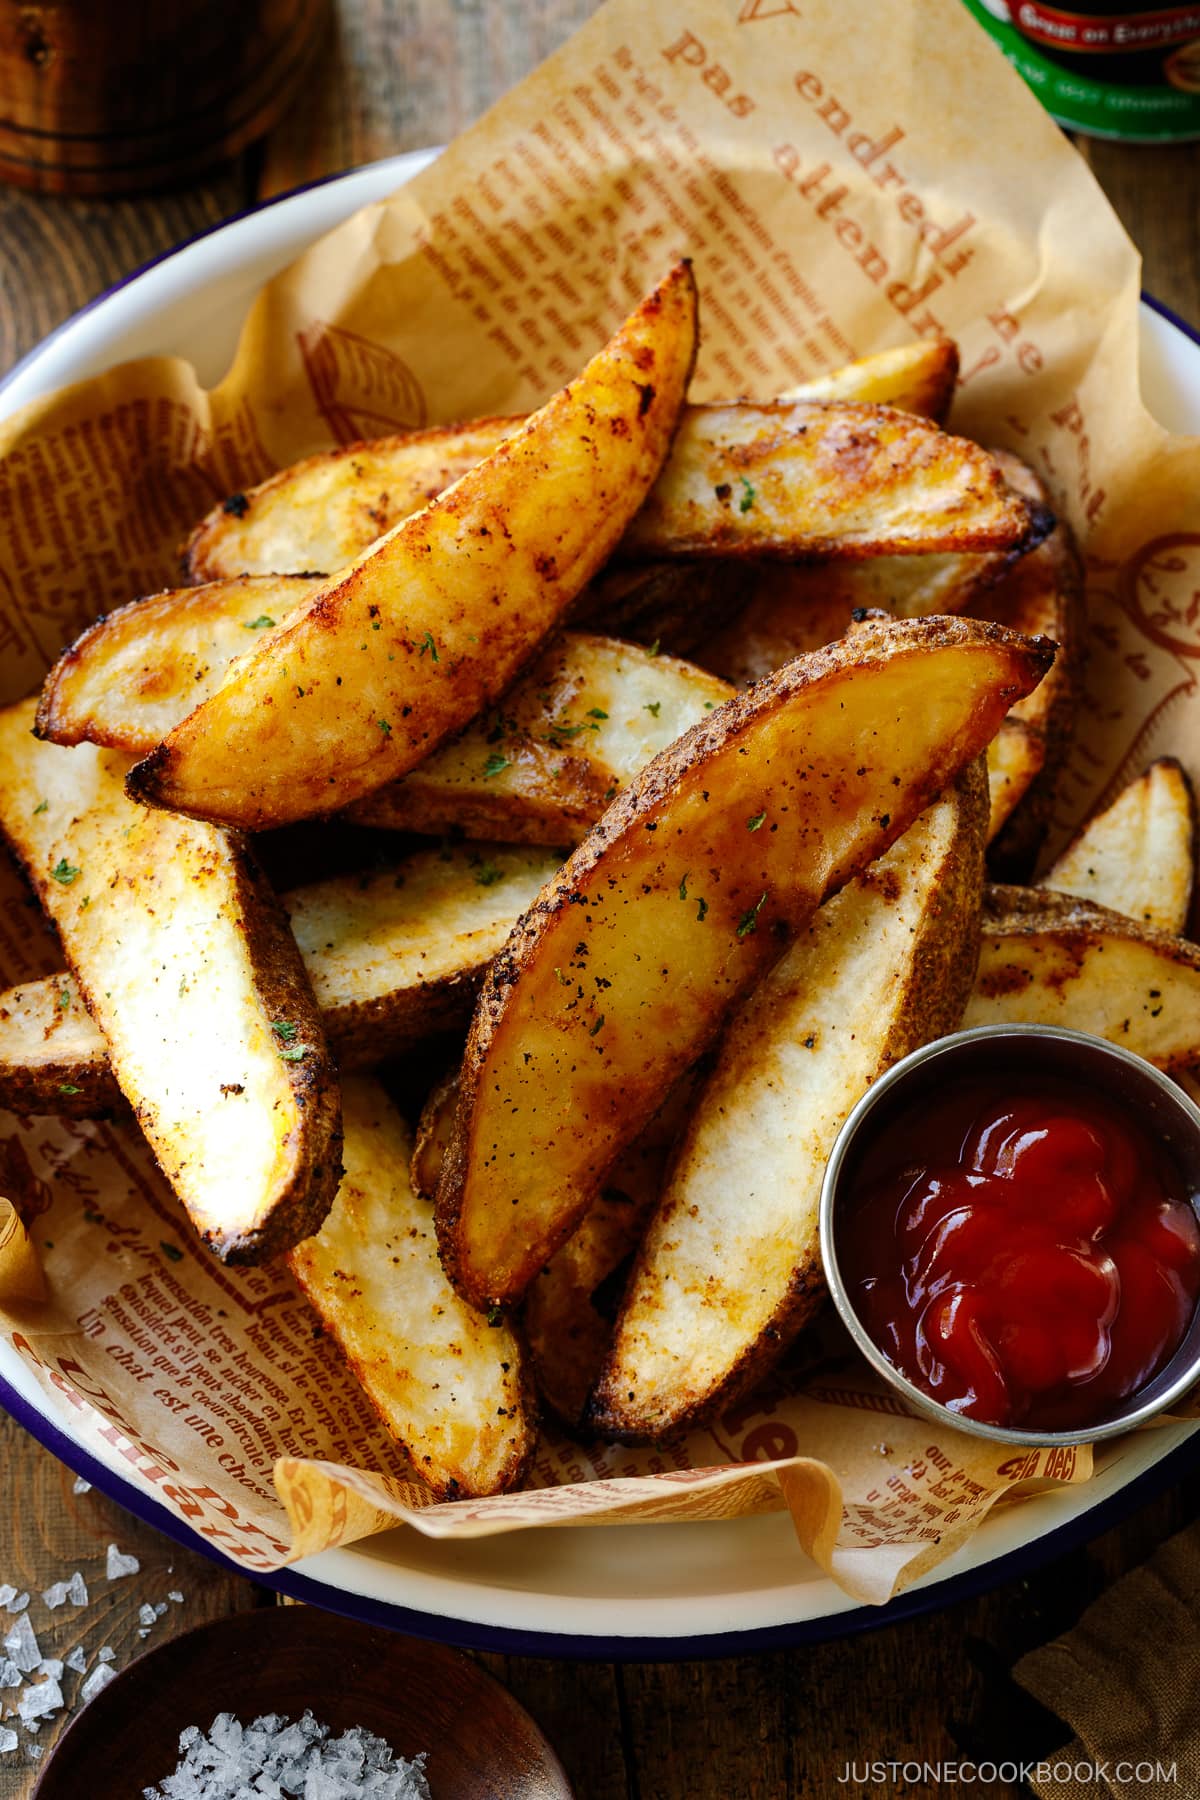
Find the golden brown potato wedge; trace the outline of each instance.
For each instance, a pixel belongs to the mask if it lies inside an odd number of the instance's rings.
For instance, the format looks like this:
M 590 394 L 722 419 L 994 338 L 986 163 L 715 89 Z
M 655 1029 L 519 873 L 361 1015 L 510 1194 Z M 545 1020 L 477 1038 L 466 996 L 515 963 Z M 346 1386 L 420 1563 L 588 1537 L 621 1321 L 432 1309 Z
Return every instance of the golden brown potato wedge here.
M 490 713 L 400 781 L 386 785 L 348 810 L 358 824 L 436 832 L 451 828 L 512 842 L 566 845 L 580 841 L 615 795 L 659 752 L 730 697 L 729 685 L 688 663 L 607 638 L 569 632 L 556 639 Z
M 438 1191 L 439 1240 L 448 1270 L 464 1296 L 480 1304 L 517 1297 L 582 1216 L 620 1152 L 641 1130 L 677 1078 L 714 1037 L 731 1005 L 760 978 L 823 898 L 883 851 L 985 745 L 1013 700 L 1037 683 L 1052 657 L 1052 648 L 974 621 L 938 619 L 871 625 L 847 640 L 794 662 L 727 704 L 652 762 L 613 805 L 526 916 L 485 980 L 468 1039 L 455 1130 Z
M 36 721 L 37 736 L 65 746 L 89 742 L 137 756 L 148 754 L 162 738 L 222 685 L 233 664 L 323 585 L 321 578 L 300 576 L 240 577 L 199 587 L 173 590 L 131 602 L 94 622 L 57 661 L 43 684 Z
M 432 1208 L 414 1193 L 409 1176 L 411 1133 L 376 1082 L 354 1076 L 344 1084 L 345 1173 L 334 1204 L 319 1233 L 291 1250 L 287 1259 L 291 1273 L 337 1344 L 381 1419 L 438 1498 L 462 1498 L 500 1492 L 517 1484 L 526 1467 L 536 1442 L 536 1421 L 520 1343 L 505 1321 L 491 1322 L 456 1296 L 438 1262 Z
M 960 366 L 957 345 L 949 338 L 923 339 L 865 357 L 790 390 L 785 398 L 847 401 L 890 406 L 943 422 L 949 410 Z
M 556 871 L 558 858 L 540 851 L 480 844 L 419 852 L 385 870 L 336 877 L 293 890 L 282 898 L 320 1010 L 327 1040 L 342 1069 L 372 1067 L 433 1034 L 467 1022 L 486 963 L 503 946 L 517 918 Z M 94 1117 L 121 1102 L 103 1035 L 90 1018 L 70 977 L 64 974 L 0 993 L 0 1105 L 19 1112 Z
M 1043 507 L 1024 503 L 1007 488 L 992 457 L 970 442 L 947 435 L 927 420 L 891 407 L 836 400 L 798 400 L 686 407 L 677 443 L 618 552 L 627 561 L 708 555 L 785 557 L 1016 551 L 1043 536 L 1050 525 Z M 478 421 L 321 453 L 228 500 L 200 524 L 184 557 L 188 578 L 197 583 L 243 574 L 340 570 L 522 429 L 522 420 Z
M 32 700 L 0 712 L 0 825 L 58 931 L 81 996 L 105 1037 L 114 1073 L 156 1156 L 203 1241 L 224 1261 L 266 1261 L 314 1231 L 332 1204 L 340 1170 L 341 1122 L 337 1081 L 309 983 L 284 913 L 240 840 L 212 827 L 134 806 L 122 789 L 128 760 L 88 745 L 69 750 L 34 739 Z
M 1200 1056 L 1200 947 L 1140 924 L 1094 903 L 1044 890 L 1000 886 L 986 892 L 979 972 L 963 1023 L 967 1027 L 1012 1022 L 1060 1025 L 1112 1039 L 1169 1072 L 1188 1069 Z
M 991 870 L 1006 879 L 1029 879 L 1048 826 L 1060 770 L 1072 737 L 1081 687 L 1086 637 L 1086 613 L 1081 563 L 1069 526 L 1062 521 L 1042 544 L 1021 560 L 1002 581 L 971 601 L 970 611 L 1021 632 L 1051 637 L 1060 647 L 1052 670 L 1041 687 L 1014 708 L 1013 717 L 1042 748 L 1041 765 L 993 840 L 989 856 Z M 1045 495 L 1038 477 L 1015 458 L 1002 452 L 996 454 L 1009 482 L 1034 503 Z
M 990 793 L 989 844 L 993 841 L 1014 812 L 1042 769 L 1046 754 L 1046 744 L 1042 732 L 1022 719 L 1009 716 L 988 747 L 987 758 Z
M 1048 870 L 1040 885 L 1094 902 L 1173 935 L 1184 933 L 1190 916 L 1196 852 L 1196 808 L 1190 781 L 1176 758 L 1160 758 L 1124 788 L 1104 811 L 1095 813 Z
M 763 1377 L 811 1316 L 824 1292 L 818 1233 L 818 1207 L 825 1166 L 838 1133 L 855 1102 L 891 1064 L 918 1046 L 958 1027 L 974 979 L 984 872 L 987 777 L 979 760 L 882 857 L 821 907 L 790 949 L 734 1014 L 717 1051 L 714 1067 L 698 1094 L 625 1293 L 608 1357 L 588 1408 L 587 1422 L 600 1433 L 627 1441 L 652 1441 L 698 1423 Z
M 420 513 L 402 523 L 316 592 L 282 624 L 267 631 L 218 692 L 197 708 L 129 776 L 129 792 L 142 802 L 238 826 L 261 827 L 330 812 L 408 771 L 501 694 L 610 554 L 663 464 L 678 420 L 696 349 L 696 290 L 688 264 L 678 264 L 573 383 L 559 392 L 515 434 Z
M 995 554 L 881 556 L 859 561 L 828 561 L 821 563 L 762 563 L 747 567 L 741 606 L 733 607 L 719 629 L 694 645 L 697 661 L 738 686 L 748 685 L 794 657 L 842 637 L 857 610 L 880 609 L 898 618 L 971 611 L 973 598 L 998 579 L 1013 564 L 1011 555 Z

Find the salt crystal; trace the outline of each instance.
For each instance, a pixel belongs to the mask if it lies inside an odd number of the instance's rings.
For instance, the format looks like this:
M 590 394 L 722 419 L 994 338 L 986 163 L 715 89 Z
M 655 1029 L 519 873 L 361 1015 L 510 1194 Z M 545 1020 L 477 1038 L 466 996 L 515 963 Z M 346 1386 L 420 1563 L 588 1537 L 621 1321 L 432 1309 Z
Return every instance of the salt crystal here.
M 111 1662 L 114 1658 L 115 1654 L 110 1646 L 105 1645 L 100 1648 L 97 1653 L 97 1660 L 102 1663 Z
M 140 1605 L 138 1616 L 140 1625 L 148 1628 L 154 1624 L 157 1616 L 154 1606 L 148 1603 Z
M 8 1754 L 18 1747 L 19 1740 L 16 1732 L 6 1728 L 0 1728 L 0 1754 Z
M 169 1590 L 167 1596 L 168 1600 L 176 1604 L 182 1604 L 184 1600 L 184 1594 L 178 1590 Z
M 30 1759 L 35 1761 L 40 1759 L 44 1753 L 44 1747 L 37 1744 L 31 1744 L 27 1746 L 27 1753 Z
M 396 1759 L 389 1745 L 359 1727 L 331 1740 L 329 1727 L 318 1723 L 309 1711 L 295 1724 L 278 1715 L 266 1715 L 245 1728 L 230 1714 L 218 1715 L 206 1736 L 192 1725 L 180 1735 L 181 1762 L 159 1787 L 143 1789 L 144 1800 L 234 1800 L 234 1796 L 261 1796 L 263 1800 L 286 1800 L 286 1796 L 302 1794 L 309 1800 L 350 1800 L 369 1795 L 374 1800 L 430 1800 L 422 1755 L 409 1762 Z
M 36 1673 L 57 1679 L 62 1676 L 64 1665 L 62 1660 L 55 1658 L 45 1658 L 39 1665 Z
M 87 1670 L 87 1656 L 81 1645 L 76 1647 L 65 1657 L 65 1667 L 81 1673 Z
M 0 1658 L 0 1689 L 19 1687 L 22 1680 L 22 1672 L 10 1658 Z
M 86 1582 L 81 1571 L 73 1571 L 67 1590 L 67 1599 L 75 1606 L 86 1606 L 89 1602 L 89 1593 Z
M 140 1569 L 140 1561 L 135 1555 L 122 1553 L 114 1542 L 107 1545 L 106 1560 L 106 1575 L 109 1580 L 113 1580 L 138 1573 Z
M 155 1604 L 153 1609 L 156 1619 L 165 1615 L 168 1609 L 166 1601 L 163 1601 Z
M 114 1672 L 107 1662 L 102 1662 L 95 1667 L 82 1684 L 80 1690 L 80 1697 L 84 1703 L 89 1702 L 115 1678 Z
M 50 1678 L 40 1684 L 23 1688 L 17 1708 L 20 1717 L 28 1727 L 62 1709 L 64 1703 L 61 1687 L 56 1679 Z
M 142 1627 L 138 1631 L 138 1638 L 144 1640 L 149 1636 L 149 1628 Z
M 80 1477 L 74 1481 L 72 1491 L 76 1495 L 82 1495 L 91 1491 L 93 1485 L 88 1481 Z
M 3 1639 L 3 1647 L 9 1654 L 18 1669 L 24 1674 L 35 1670 L 43 1658 L 27 1613 L 24 1613 Z
M 2 1584 L 0 1587 L 0 1606 L 6 1607 L 11 1600 L 15 1598 L 18 1591 L 15 1587 L 10 1584 Z
M 16 1614 L 22 1612 L 28 1607 L 30 1596 L 29 1591 L 22 1591 L 7 1603 L 6 1610 L 11 1614 Z
M 54 1610 L 64 1604 L 67 1598 L 68 1583 L 60 1581 L 53 1584 L 42 1592 L 42 1598 L 44 1603 L 49 1610 Z

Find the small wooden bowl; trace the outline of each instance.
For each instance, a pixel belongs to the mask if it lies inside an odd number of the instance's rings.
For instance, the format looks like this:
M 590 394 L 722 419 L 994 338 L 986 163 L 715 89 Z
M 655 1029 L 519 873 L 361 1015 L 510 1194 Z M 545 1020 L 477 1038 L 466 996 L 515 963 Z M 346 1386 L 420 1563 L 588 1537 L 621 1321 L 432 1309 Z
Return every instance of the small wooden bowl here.
M 336 1734 L 359 1725 L 386 1740 L 400 1757 L 428 1752 L 426 1772 L 435 1800 L 573 1800 L 562 1766 L 533 1720 L 503 1687 L 469 1658 L 448 1648 L 365 1627 L 306 1607 L 266 1607 L 196 1628 L 137 1659 L 86 1707 L 63 1735 L 34 1789 L 34 1800 L 127 1800 L 176 1770 L 179 1733 L 190 1724 L 207 1731 L 216 1715 L 228 1711 L 245 1723 L 270 1712 L 298 1719 L 307 1708 Z
M 117 0 L 55 0 L 51 3 L 0 6 L 0 180 L 42 192 L 114 196 L 186 180 L 262 136 L 289 105 L 314 57 L 330 12 L 329 0 Z

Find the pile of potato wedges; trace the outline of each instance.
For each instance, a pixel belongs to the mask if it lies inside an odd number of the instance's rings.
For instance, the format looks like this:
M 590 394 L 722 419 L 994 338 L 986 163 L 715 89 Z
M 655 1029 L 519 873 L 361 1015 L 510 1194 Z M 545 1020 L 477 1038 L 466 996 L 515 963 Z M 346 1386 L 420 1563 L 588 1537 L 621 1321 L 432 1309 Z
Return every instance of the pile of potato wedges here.
M 323 452 L 224 502 L 197 525 L 184 551 L 185 584 L 99 618 L 50 670 L 40 694 L 0 713 L 0 828 L 61 940 L 65 973 L 0 994 L 0 1103 L 23 1114 L 131 1112 L 195 1230 L 214 1255 L 233 1263 L 283 1258 L 396 1439 L 436 1496 L 494 1493 L 521 1482 L 544 1407 L 571 1429 L 637 1443 L 669 1436 L 719 1410 L 773 1367 L 822 1301 L 816 1201 L 832 1140 L 858 1097 L 897 1057 L 963 1023 L 1035 1019 L 1111 1035 L 1174 1073 L 1200 1058 L 1200 951 L 1185 941 L 1195 856 L 1193 796 L 1177 764 L 1157 763 L 1090 821 L 1037 886 L 1030 887 L 1077 704 L 1084 631 L 1079 558 L 1030 469 L 942 430 L 958 366 L 945 340 L 883 352 L 771 403 L 689 404 L 698 328 L 693 275 L 678 264 L 570 384 L 527 419 L 485 419 Z

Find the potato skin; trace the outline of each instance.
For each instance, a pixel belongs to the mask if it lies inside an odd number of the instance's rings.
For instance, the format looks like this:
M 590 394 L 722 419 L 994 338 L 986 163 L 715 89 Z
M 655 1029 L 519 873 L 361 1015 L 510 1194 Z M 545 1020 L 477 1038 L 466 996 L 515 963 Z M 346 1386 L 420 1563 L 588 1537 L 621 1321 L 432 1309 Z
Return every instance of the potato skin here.
M 927 619 L 865 626 L 855 637 L 796 661 L 718 710 L 651 763 L 613 805 L 520 923 L 486 978 L 468 1038 L 455 1130 L 438 1191 L 439 1241 L 455 1286 L 477 1304 L 517 1297 L 582 1216 L 615 1158 L 659 1104 L 673 1081 L 715 1035 L 728 1008 L 771 964 L 823 897 L 889 845 L 991 737 L 1011 702 L 1037 683 L 1054 649 L 975 620 Z M 921 697 L 923 732 L 898 732 L 898 716 Z

